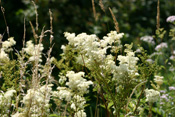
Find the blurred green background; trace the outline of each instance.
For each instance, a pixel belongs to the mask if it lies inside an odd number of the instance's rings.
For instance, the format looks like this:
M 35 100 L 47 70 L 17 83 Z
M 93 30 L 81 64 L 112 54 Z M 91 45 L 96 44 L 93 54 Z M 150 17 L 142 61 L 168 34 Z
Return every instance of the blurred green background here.
M 125 32 L 125 39 L 123 39 L 123 43 L 130 43 L 139 40 L 141 36 L 148 35 L 152 35 L 155 33 L 156 25 L 157 4 L 157 0 L 102 0 L 104 6 L 105 12 L 104 12 L 99 5 L 99 0 L 94 0 L 95 4 L 97 20 L 94 19 L 92 7 L 92 0 L 34 0 L 37 6 L 39 17 L 39 26 L 40 30 L 45 25 L 48 30 L 50 25 L 49 22 L 49 8 L 53 12 L 53 16 L 54 40 L 55 45 L 52 54 L 58 59 L 61 52 L 61 48 L 60 50 L 61 45 L 66 43 L 66 40 L 63 35 L 64 31 L 77 33 L 85 32 L 89 34 L 93 33 L 97 34 L 100 38 L 107 34 L 111 30 L 115 30 L 113 22 L 109 9 L 110 6 L 119 24 L 120 32 Z M 32 35 L 31 28 L 28 21 L 32 21 L 35 26 L 35 14 L 34 7 L 30 0 L 1 0 L 1 4 L 5 9 L 5 14 L 8 26 L 9 26 L 10 36 L 13 36 L 17 42 L 17 44 L 15 48 L 20 49 L 22 45 L 24 17 L 26 18 L 26 27 L 27 31 L 26 36 L 26 40 L 32 39 Z M 169 25 L 166 21 L 167 17 L 175 14 L 175 0 L 160 0 L 160 21 L 161 27 L 168 29 Z M 5 25 L 2 13 L 1 11 L 0 18 L 0 33 L 2 34 L 5 30 Z M 44 45 L 47 51 L 49 45 L 49 40 L 47 37 L 43 41 Z M 7 34 L 5 34 L 3 40 L 7 39 Z

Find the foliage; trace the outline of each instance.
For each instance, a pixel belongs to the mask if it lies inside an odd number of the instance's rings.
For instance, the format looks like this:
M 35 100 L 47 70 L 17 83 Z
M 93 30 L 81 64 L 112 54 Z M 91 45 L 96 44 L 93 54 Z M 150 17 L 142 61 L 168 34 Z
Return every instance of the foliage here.
M 175 53 L 174 38 L 175 33 L 174 28 L 175 20 L 175 16 L 168 17 L 166 21 L 170 24 L 170 31 L 165 28 L 157 27 L 155 35 L 151 36 L 147 34 L 144 36 L 145 33 L 151 33 L 155 25 L 160 25 L 159 20 L 164 24 L 157 10 L 157 22 L 152 21 L 151 17 L 144 18 L 139 16 L 129 20 L 137 13 L 144 13 L 144 6 L 149 11 L 151 7 L 157 1 L 121 1 L 106 1 L 99 0 L 99 2 L 92 0 L 93 14 L 88 14 L 87 9 L 91 3 L 82 0 L 78 1 L 74 1 L 62 0 L 58 1 L 54 0 L 49 1 L 37 0 L 36 3 L 25 0 L 21 2 L 27 6 L 25 10 L 20 9 L 16 13 L 22 23 L 23 19 L 20 17 L 24 15 L 27 21 L 29 20 L 35 20 L 35 24 L 31 21 L 26 26 L 24 23 L 24 34 L 22 48 L 20 51 L 14 48 L 16 41 L 10 35 L 5 15 L 2 6 L 2 11 L 5 22 L 7 38 L 3 32 L 0 36 L 0 91 L 0 116 L 25 117 L 44 117 L 51 116 L 55 117 L 68 116 L 80 117 L 93 116 L 108 116 L 106 117 L 115 116 L 119 117 L 122 116 L 174 116 L 174 105 L 175 101 L 174 93 L 175 89 L 174 84 L 174 73 Z M 63 33 L 63 29 L 70 32 L 64 32 L 64 36 L 66 44 L 54 46 L 53 38 L 61 38 L 60 33 Z M 60 21 L 60 30 L 57 26 L 53 31 L 53 27 L 58 21 L 56 17 L 60 18 L 64 16 L 62 12 L 57 13 L 60 9 L 64 11 L 66 19 Z M 40 7 L 44 7 L 48 5 L 52 7 L 53 15 L 50 9 L 48 17 L 41 18 L 46 9 L 40 9 Z M 55 46 L 57 50 L 60 46 L 62 50 L 54 58 L 51 53 Z M 147 27 L 145 22 L 148 18 L 151 22 L 152 26 Z M 25 31 L 30 29 L 34 37 L 29 36 Z M 117 31 L 109 31 L 114 24 Z M 136 18 L 144 20 L 140 25 Z M 109 13 L 108 7 L 112 5 L 114 6 Z M 137 40 L 133 41 L 132 38 L 143 36 Z M 59 4 L 59 10 L 56 9 L 56 4 Z M 39 22 L 46 26 L 40 27 Z M 119 26 L 121 31 L 127 33 L 119 33 Z M 167 1 L 165 7 L 171 3 Z M 157 8 L 164 7 L 158 4 Z M 165 16 L 170 14 L 162 12 Z M 1 6 L 5 1 L 0 2 Z M 117 20 L 114 18 L 117 13 Z M 71 23 L 75 28 L 70 27 Z M 120 10 L 115 8 L 120 6 Z M 69 12 L 69 10 L 74 10 L 74 12 Z M 59 71 L 54 74 L 54 70 Z M 150 14 L 155 16 L 156 13 Z M 136 27 L 132 31 L 132 27 Z M 97 2 L 100 5 L 97 7 Z M 108 35 L 104 36 L 105 32 Z M 48 21 L 51 23 L 44 23 Z M 80 24 L 80 27 L 76 26 Z

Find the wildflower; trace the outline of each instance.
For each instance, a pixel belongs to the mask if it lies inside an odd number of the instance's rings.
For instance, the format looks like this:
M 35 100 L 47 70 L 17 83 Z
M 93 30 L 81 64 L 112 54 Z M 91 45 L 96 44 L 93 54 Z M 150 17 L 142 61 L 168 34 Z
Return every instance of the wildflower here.
M 155 77 L 154 80 L 158 85 L 160 85 L 164 82 L 163 81 L 162 79 L 165 77 L 156 75 L 153 77 Z
M 175 16 L 170 16 L 165 20 L 168 22 L 173 23 L 175 20 Z
M 146 96 L 146 101 L 151 102 L 156 102 L 158 99 L 160 95 L 160 92 L 153 89 L 147 89 L 145 90 Z
M 141 40 L 148 43 L 152 45 L 156 45 L 155 44 L 154 40 L 152 36 L 144 36 L 139 39 Z
M 164 53 L 160 52 L 155 52 L 151 54 L 150 57 L 151 58 L 157 55 L 162 55 Z
M 10 47 L 15 45 L 16 43 L 16 42 L 13 37 L 9 37 L 11 38 L 8 38 L 8 40 L 3 42 L 2 44 L 2 48 L 6 49 L 10 48 Z
M 11 90 L 7 91 L 4 95 L 4 97 L 7 99 L 11 99 L 11 97 L 12 97 L 15 92 L 16 94 L 16 90 Z
M 164 95 L 160 96 L 161 99 L 166 99 L 164 100 L 168 101 L 168 96 L 167 98 L 168 94 L 162 94 Z
M 42 59 L 41 61 L 41 54 L 43 53 L 41 53 L 43 49 L 44 49 L 43 44 L 34 45 L 31 40 L 29 41 L 27 41 L 26 46 L 26 48 L 24 48 L 24 51 L 31 56 L 29 59 L 31 61 L 35 61 L 36 59 L 40 61 L 41 63 Z
M 151 64 L 155 62 L 151 59 L 147 59 L 146 61 Z
M 50 61 L 52 64 L 55 60 L 56 61 L 55 57 L 51 57 L 50 60 Z
M 169 89 L 170 90 L 175 90 L 175 87 L 174 86 L 170 86 Z
M 174 60 L 175 58 L 174 54 L 173 56 L 172 54 L 170 57 L 170 60 Z
M 138 49 L 134 52 L 137 53 L 141 53 L 141 51 L 142 50 Z
M 7 52 L 6 54 L 3 48 L 1 48 L 0 51 L 0 60 L 8 61 L 9 59 Z
M 166 91 L 164 90 L 160 90 L 160 93 L 166 93 Z
M 75 113 L 75 117 L 86 117 L 86 113 L 82 110 L 79 111 Z
M 64 45 L 62 45 L 61 48 L 63 51 L 64 54 L 66 51 L 66 46 Z
M 93 84 L 93 82 L 92 81 L 88 81 L 85 79 L 83 77 L 85 73 L 84 72 L 80 72 L 76 73 L 73 71 L 67 71 L 69 72 L 65 75 L 68 77 L 69 80 L 70 81 L 65 84 L 68 86 L 69 86 L 69 88 L 73 90 L 78 89 L 79 93 L 85 94 L 83 93 L 88 93 L 88 90 L 86 90 L 90 87 L 88 86 Z
M 59 91 L 54 91 L 52 95 L 55 97 L 57 97 L 61 100 L 65 99 L 66 101 L 70 101 L 73 94 L 69 91 L 71 90 L 69 90 L 65 87 L 57 87 L 57 90 Z
M 37 116 L 35 117 L 41 116 L 42 110 L 45 114 L 49 113 L 50 109 L 49 111 L 49 105 L 50 97 L 52 92 L 52 88 L 50 88 L 54 85 L 51 84 L 47 84 L 49 85 L 45 85 L 37 89 L 31 89 L 27 90 L 27 94 L 24 96 L 22 101 L 21 101 L 24 105 L 24 111 L 21 112 L 25 114 L 26 112 L 27 109 L 28 111 L 28 107 L 30 104 L 30 109 L 29 107 L 31 115 L 32 116 Z
M 155 50 L 158 51 L 159 51 L 164 48 L 168 48 L 168 47 L 167 43 L 164 42 L 160 43 L 160 44 L 156 46 Z
M 17 112 L 10 117 L 22 117 L 26 116 L 22 113 Z

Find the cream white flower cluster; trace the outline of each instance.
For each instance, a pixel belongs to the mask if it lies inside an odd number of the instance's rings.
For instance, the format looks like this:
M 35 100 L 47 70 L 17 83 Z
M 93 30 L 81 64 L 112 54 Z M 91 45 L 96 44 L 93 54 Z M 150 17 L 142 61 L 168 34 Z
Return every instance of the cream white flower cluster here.
M 92 81 L 87 81 L 87 80 L 83 78 L 85 73 L 84 72 L 80 72 L 76 73 L 73 71 L 67 71 L 69 72 L 65 75 L 67 76 L 69 81 L 65 84 L 72 90 L 76 91 L 76 90 L 80 93 L 78 94 L 83 94 L 88 93 L 89 84 L 90 85 L 94 84 L 93 83 Z
M 136 65 L 138 60 L 140 59 L 137 57 L 135 57 L 135 53 L 131 51 L 131 45 L 126 45 L 128 49 L 125 49 L 126 54 L 127 52 L 126 56 L 119 55 L 118 58 L 119 62 L 119 66 L 116 66 L 116 68 L 114 74 L 113 80 L 123 81 L 124 79 L 124 78 L 136 76 L 140 75 L 138 73 L 138 66 Z
M 153 77 L 155 77 L 154 80 L 157 84 L 158 86 L 159 84 L 159 86 L 163 84 L 163 78 L 165 77 L 156 75 Z
M 69 45 L 73 47 L 78 53 L 78 56 L 76 57 L 77 63 L 78 63 L 84 66 L 85 65 L 88 69 L 93 70 L 94 70 L 94 65 L 96 65 L 101 69 L 101 73 L 100 73 L 103 77 L 103 72 L 104 70 L 109 72 L 112 74 L 113 78 L 113 80 L 119 81 L 120 80 L 124 80 L 124 77 L 131 77 L 139 75 L 137 69 L 137 61 L 139 60 L 138 57 L 135 57 L 135 53 L 131 50 L 132 46 L 133 45 L 130 45 L 126 44 L 127 49 L 125 49 L 126 54 L 127 52 L 126 56 L 120 55 L 119 55 L 117 60 L 119 60 L 119 66 L 117 66 L 115 61 L 113 55 L 107 53 L 107 49 L 112 51 L 113 52 L 121 47 L 121 40 L 119 40 L 123 37 L 124 33 L 119 33 L 119 34 L 115 31 L 111 31 L 111 32 L 106 35 L 108 36 L 104 36 L 103 39 L 97 39 L 99 38 L 95 35 L 87 35 L 86 33 L 82 33 L 76 36 L 73 32 L 72 34 L 67 32 L 66 31 L 65 36 L 69 42 Z M 62 47 L 64 53 L 66 49 L 66 48 L 66 46 L 65 46 Z M 76 84 L 77 81 L 71 83 L 72 85 Z
M 31 40 L 30 40 L 26 42 L 26 48 L 23 48 L 25 52 L 29 55 L 30 55 L 30 56 L 29 60 L 31 61 L 40 60 L 38 61 L 42 62 L 41 56 L 42 57 L 41 55 L 43 50 L 44 49 L 43 44 L 40 44 L 34 45 Z
M 0 60 L 8 61 L 9 59 L 9 57 L 7 53 L 13 50 L 14 49 L 10 48 L 16 44 L 16 42 L 13 37 L 9 37 L 11 38 L 7 38 L 9 39 L 3 42 L 2 43 L 2 48 L 0 48 Z
M 146 96 L 146 101 L 151 102 L 151 103 L 155 102 L 159 99 L 160 95 L 160 92 L 153 89 L 147 89 L 145 90 Z
M 70 107 L 75 113 L 74 117 L 86 117 L 86 113 L 84 111 L 84 105 L 86 102 L 85 98 L 82 96 L 90 91 L 88 90 L 89 86 L 93 84 L 93 82 L 91 81 L 87 81 L 87 80 L 83 78 L 85 73 L 84 72 L 80 72 L 76 73 L 73 71 L 68 71 L 66 75 L 66 77 L 60 77 L 63 78 L 65 82 L 66 81 L 65 79 L 67 76 L 68 81 L 64 84 L 68 87 L 57 87 L 57 90 L 59 91 L 54 91 L 53 94 L 54 97 L 56 97 L 61 100 L 64 100 L 70 103 Z
M 11 117 L 19 117 L 21 116 L 22 117 L 31 115 L 29 116 L 33 117 L 48 116 L 48 115 L 50 111 L 49 107 L 50 107 L 49 103 L 52 91 L 52 88 L 50 88 L 54 85 L 50 84 L 49 85 L 45 85 L 41 87 L 38 89 L 30 89 L 28 90 L 26 95 L 23 97 L 22 104 L 24 104 L 24 107 L 19 110 L 21 111 L 16 113 Z
M 82 55 L 87 68 L 88 67 L 91 68 L 94 63 L 94 61 L 99 62 L 104 61 L 105 57 L 106 59 L 107 49 L 112 48 L 111 52 L 114 48 L 113 44 L 119 45 L 118 47 L 120 47 L 120 42 L 121 43 L 120 39 L 123 37 L 124 33 L 119 33 L 118 35 L 116 31 L 111 31 L 110 33 L 103 37 L 104 38 L 100 40 L 97 36 L 93 34 L 91 35 L 87 35 L 86 33 L 82 33 L 76 36 L 75 35 L 73 32 L 72 34 L 67 32 L 64 33 L 66 38 L 69 42 L 69 45 L 73 46 L 77 51 L 80 51 L 80 54 L 82 54 L 77 57 L 77 62 L 81 64 L 83 64 Z M 64 45 L 63 49 L 64 51 L 66 47 Z
M 57 90 L 59 91 L 53 91 L 53 94 L 51 94 L 55 97 L 57 97 L 61 100 L 65 100 L 69 102 L 71 99 L 73 94 L 72 94 L 71 90 L 70 90 L 66 87 L 57 87 Z
M 9 110 L 12 105 L 13 107 L 11 100 L 12 102 L 12 98 L 16 92 L 16 90 L 9 90 L 4 93 L 5 92 L 1 91 L 3 93 L 0 93 L 0 116 L 4 117 L 7 116 L 8 116 L 8 114 L 10 110 Z
M 86 117 L 86 113 L 82 110 L 79 110 L 81 111 L 76 112 L 74 116 L 75 117 Z

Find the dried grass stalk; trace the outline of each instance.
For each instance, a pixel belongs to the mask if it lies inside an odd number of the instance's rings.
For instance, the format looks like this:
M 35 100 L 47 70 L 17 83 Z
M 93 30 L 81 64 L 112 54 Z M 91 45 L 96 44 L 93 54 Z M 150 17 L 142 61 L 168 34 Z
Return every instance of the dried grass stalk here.
M 94 17 L 97 22 L 97 20 L 96 10 L 95 7 L 94 0 L 92 0 L 92 5 Z
M 25 44 L 26 32 L 26 28 L 25 21 L 25 17 L 24 19 L 24 28 L 23 41 L 23 48 Z
M 39 24 L 38 23 L 38 14 L 36 5 L 34 1 L 32 1 L 33 4 L 35 9 L 36 19 L 36 31 L 38 31 Z
M 104 5 L 102 0 L 99 0 L 99 5 L 100 7 L 103 11 L 104 13 L 105 11 Z
M 119 27 L 119 25 L 116 19 L 116 18 L 113 13 L 110 7 L 109 8 L 110 12 L 112 16 L 115 27 L 116 31 L 119 33 L 120 32 Z
M 10 37 L 9 28 L 7 24 L 7 22 L 5 16 L 5 9 L 1 6 L 1 9 L 3 16 L 6 27 L 6 32 L 7 30 L 8 37 Z M 0 3 L 1 4 L 1 1 Z M 5 33 L 5 32 L 4 31 L 4 33 Z
M 35 38 L 35 43 L 36 45 L 38 41 L 37 40 L 38 36 L 35 31 L 34 27 L 31 21 L 29 21 L 30 25 L 32 29 L 34 40 Z
M 156 19 L 157 21 L 157 25 L 156 26 L 158 30 L 160 27 L 160 1 L 158 0 L 157 5 L 157 15 Z
M 53 19 L 51 10 L 49 8 L 50 21 L 50 44 L 52 44 L 53 38 Z

